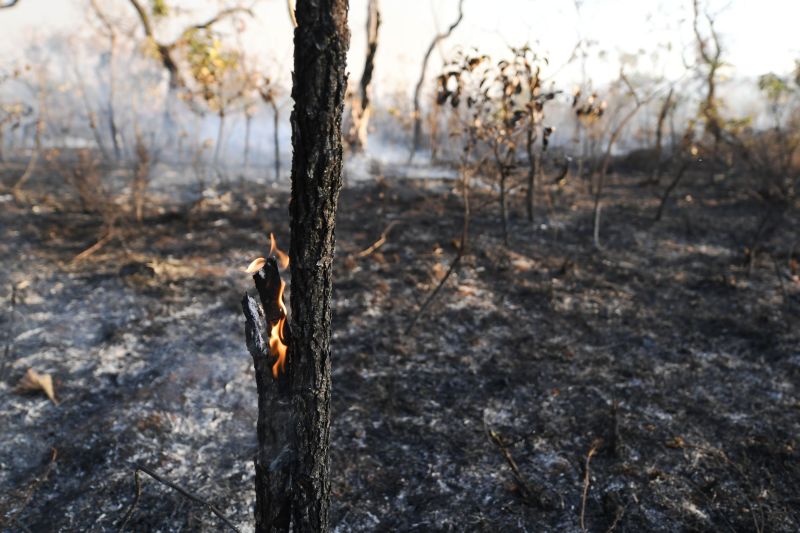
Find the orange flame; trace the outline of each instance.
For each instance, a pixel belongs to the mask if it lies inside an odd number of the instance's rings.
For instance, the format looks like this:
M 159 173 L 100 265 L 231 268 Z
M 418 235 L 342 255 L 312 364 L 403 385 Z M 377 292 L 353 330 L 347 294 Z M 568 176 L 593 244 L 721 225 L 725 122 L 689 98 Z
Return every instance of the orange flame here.
M 269 340 L 269 350 L 271 355 L 277 358 L 272 368 L 273 377 L 276 379 L 281 371 L 285 372 L 286 358 L 288 347 L 286 343 L 285 329 L 287 317 L 287 310 L 283 299 L 286 283 L 281 279 L 277 302 L 281 312 L 281 317 L 271 328 Z M 280 269 L 286 269 L 289 265 L 289 256 L 277 247 L 276 241 L 274 235 L 270 232 L 270 247 L 269 256 L 275 255 Z M 252 261 L 245 270 L 248 273 L 254 273 L 260 270 L 266 263 L 266 258 L 260 257 Z
M 275 254 L 278 260 L 281 269 L 286 269 L 289 265 L 289 256 L 284 252 L 277 247 L 276 242 L 274 235 L 270 232 L 270 250 L 269 255 Z
M 285 342 L 285 333 L 284 329 L 286 324 L 287 310 L 283 300 L 283 296 L 286 283 L 282 279 L 278 296 L 278 302 L 282 315 L 280 319 L 272 326 L 270 334 L 269 343 L 270 353 L 277 359 L 272 368 L 273 378 L 277 379 L 280 371 L 285 372 L 285 364 L 288 347 Z

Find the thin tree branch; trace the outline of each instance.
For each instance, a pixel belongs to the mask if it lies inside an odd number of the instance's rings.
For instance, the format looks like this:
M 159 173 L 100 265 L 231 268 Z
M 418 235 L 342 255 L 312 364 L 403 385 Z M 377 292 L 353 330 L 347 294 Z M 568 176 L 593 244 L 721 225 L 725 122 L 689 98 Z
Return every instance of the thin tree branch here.
M 216 507 L 200 497 L 165 479 L 148 468 L 141 465 L 135 465 L 134 470 L 136 491 L 133 503 L 126 514 L 120 526 L 120 532 L 130 519 L 140 498 L 141 492 L 141 484 L 138 473 L 143 472 L 158 482 L 174 490 L 186 498 L 205 507 L 215 515 L 227 526 L 236 533 L 240 533 L 237 527 Z

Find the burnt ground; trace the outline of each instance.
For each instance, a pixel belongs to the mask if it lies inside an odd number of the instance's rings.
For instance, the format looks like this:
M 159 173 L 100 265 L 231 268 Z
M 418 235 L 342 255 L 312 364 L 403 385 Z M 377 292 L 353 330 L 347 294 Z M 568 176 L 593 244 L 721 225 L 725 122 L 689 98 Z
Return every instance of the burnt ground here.
M 600 253 L 591 246 L 591 206 L 580 183 L 553 193 L 553 210 L 540 198 L 539 226 L 530 227 L 515 204 L 510 247 L 503 246 L 492 193 L 475 190 L 471 247 L 458 270 L 411 333 L 403 332 L 452 259 L 460 230 L 460 202 L 451 182 L 386 179 L 348 186 L 341 195 L 334 301 L 332 463 L 335 531 L 580 531 L 581 508 L 588 531 L 800 531 L 800 282 L 788 263 L 800 253 L 797 206 L 764 235 L 750 275 L 744 251 L 754 240 L 762 211 L 752 198 L 723 183 L 712 187 L 698 176 L 689 191 L 679 188 L 662 222 L 652 224 L 656 190 L 636 185 L 638 178 L 616 179 L 609 188 Z M 265 248 L 269 230 L 286 244 L 288 192 L 258 185 L 231 186 L 225 195 L 192 208 L 156 198 L 159 209 L 84 260 L 71 260 L 98 239 L 100 218 L 82 212 L 55 185 L 32 184 L 33 204 L 17 205 L 8 194 L 0 197 L 0 275 L 3 339 L 9 334 L 8 351 L 0 367 L 0 515 L 5 531 L 115 531 L 134 498 L 133 464 L 142 464 L 213 503 L 244 530 L 252 529 L 256 394 L 251 360 L 244 345 L 240 297 L 252 283 L 240 270 Z M 137 531 L 219 531 L 223 524 L 205 509 L 145 476 L 141 496 L 127 528 Z M 14 386 L 29 367 L 54 376 L 58 406 L 41 396 L 15 394 Z M 383 246 L 363 258 L 355 255 L 375 241 L 391 221 L 397 221 Z M 11 287 L 18 286 L 12 314 Z

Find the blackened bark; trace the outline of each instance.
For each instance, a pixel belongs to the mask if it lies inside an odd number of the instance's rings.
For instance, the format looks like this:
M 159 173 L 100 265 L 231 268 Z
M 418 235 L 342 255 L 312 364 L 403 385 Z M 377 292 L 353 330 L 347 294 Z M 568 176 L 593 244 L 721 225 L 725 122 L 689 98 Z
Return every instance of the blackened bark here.
M 293 394 L 296 455 L 292 471 L 292 518 L 294 530 L 304 532 L 326 532 L 329 526 L 330 495 L 329 458 L 330 424 L 330 328 L 335 216 L 341 182 L 342 154 L 341 124 L 346 83 L 346 57 L 350 36 L 347 24 L 348 0 L 298 0 L 296 8 L 297 26 L 294 36 L 295 46 L 293 96 L 295 106 L 291 116 L 293 153 L 291 178 L 292 188 L 290 207 L 291 242 L 290 249 L 292 282 L 291 299 L 292 316 L 288 368 Z
M 264 267 L 253 276 L 261 305 L 251 296 L 246 294 L 242 302 L 243 311 L 246 319 L 246 343 L 254 362 L 258 397 L 258 417 L 257 426 L 258 450 L 255 458 L 256 480 L 256 507 L 255 511 L 256 531 L 260 533 L 289 531 L 291 497 L 290 480 L 292 455 L 291 448 L 291 391 L 285 376 L 277 380 L 273 378 L 272 367 L 274 360 L 270 353 L 267 339 L 272 327 L 283 317 L 278 302 L 281 281 L 275 259 L 270 257 Z
M 361 103 L 362 113 L 369 105 L 370 95 L 369 90 L 373 75 L 375 56 L 377 51 L 378 41 L 378 32 L 381 22 L 378 0 L 369 0 L 368 7 L 367 32 L 367 51 L 364 69 L 360 83 Z

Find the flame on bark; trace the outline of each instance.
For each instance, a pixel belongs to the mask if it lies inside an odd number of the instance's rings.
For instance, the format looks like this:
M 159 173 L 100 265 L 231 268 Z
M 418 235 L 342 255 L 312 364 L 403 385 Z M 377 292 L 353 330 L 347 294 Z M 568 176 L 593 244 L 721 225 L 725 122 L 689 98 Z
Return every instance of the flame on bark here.
M 276 302 L 281 312 L 281 318 L 270 327 L 269 346 L 270 354 L 277 359 L 272 368 L 273 377 L 277 379 L 280 372 L 285 372 L 286 358 L 288 347 L 286 340 L 285 331 L 287 316 L 287 309 L 284 302 L 285 283 L 281 278 L 279 293 Z M 289 265 L 289 256 L 277 247 L 274 234 L 270 233 L 270 246 L 269 257 L 274 255 L 280 268 L 285 270 Z M 266 263 L 266 258 L 260 257 L 252 261 L 245 270 L 248 273 L 254 273 L 263 268 Z

